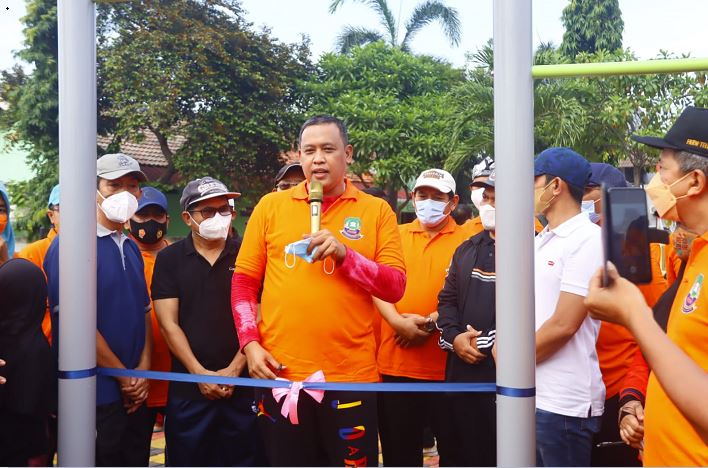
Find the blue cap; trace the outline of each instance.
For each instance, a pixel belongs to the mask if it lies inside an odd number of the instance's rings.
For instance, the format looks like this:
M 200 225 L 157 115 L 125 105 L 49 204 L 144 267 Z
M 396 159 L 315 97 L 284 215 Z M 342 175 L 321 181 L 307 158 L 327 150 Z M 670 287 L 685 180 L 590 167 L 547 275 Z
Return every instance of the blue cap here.
M 59 205 L 60 203 L 60 188 L 59 183 L 52 188 L 48 200 L 48 208 L 51 208 L 52 206 Z
M 536 158 L 534 162 L 534 176 L 547 175 L 558 177 L 570 185 L 580 189 L 584 189 L 590 179 L 591 171 L 590 163 L 581 155 L 569 148 L 563 147 L 551 147 L 541 152 Z
M 599 187 L 603 184 L 610 188 L 621 187 L 627 187 L 628 185 L 624 176 L 620 170 L 606 163 L 591 163 L 591 174 L 590 179 L 587 185 Z
M 138 201 L 138 211 L 148 206 L 155 205 L 161 207 L 166 213 L 168 210 L 168 205 L 166 197 L 162 192 L 152 187 L 149 186 L 141 188 L 141 196 Z

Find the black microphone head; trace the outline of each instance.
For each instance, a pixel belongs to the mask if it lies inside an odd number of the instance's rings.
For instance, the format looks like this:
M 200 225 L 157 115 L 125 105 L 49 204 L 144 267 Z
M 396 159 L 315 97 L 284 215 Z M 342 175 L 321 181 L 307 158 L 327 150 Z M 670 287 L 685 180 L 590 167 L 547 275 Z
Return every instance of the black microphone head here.
M 308 201 L 309 203 L 316 202 L 323 202 L 323 188 L 322 184 L 318 181 L 311 181 L 309 189 L 309 196 Z

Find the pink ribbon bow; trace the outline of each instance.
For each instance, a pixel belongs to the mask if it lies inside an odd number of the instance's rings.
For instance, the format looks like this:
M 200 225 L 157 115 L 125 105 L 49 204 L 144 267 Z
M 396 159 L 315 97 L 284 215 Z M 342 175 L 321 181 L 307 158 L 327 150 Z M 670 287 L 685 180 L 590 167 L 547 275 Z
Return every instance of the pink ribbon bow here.
M 289 418 L 292 424 L 299 424 L 297 409 L 299 399 L 300 391 L 303 390 L 319 403 L 323 402 L 324 390 L 318 390 L 303 388 L 303 382 L 325 382 L 324 374 L 320 369 L 307 378 L 303 381 L 292 382 L 290 388 L 273 388 L 272 392 L 274 399 L 278 402 L 285 397 L 281 410 L 283 417 Z M 287 381 L 286 379 L 279 378 L 276 380 L 282 380 Z

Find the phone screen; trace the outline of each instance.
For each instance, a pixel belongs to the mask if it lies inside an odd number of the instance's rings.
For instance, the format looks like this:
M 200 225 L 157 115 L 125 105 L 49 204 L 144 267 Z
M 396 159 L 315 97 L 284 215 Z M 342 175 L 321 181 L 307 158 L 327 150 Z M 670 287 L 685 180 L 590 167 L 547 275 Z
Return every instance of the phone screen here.
M 648 232 L 649 230 L 646 197 L 644 190 L 640 188 L 610 188 L 604 190 L 604 199 L 603 211 L 604 215 L 603 232 L 606 259 L 612 262 L 617 268 L 621 276 L 635 283 L 650 283 L 652 278 Z

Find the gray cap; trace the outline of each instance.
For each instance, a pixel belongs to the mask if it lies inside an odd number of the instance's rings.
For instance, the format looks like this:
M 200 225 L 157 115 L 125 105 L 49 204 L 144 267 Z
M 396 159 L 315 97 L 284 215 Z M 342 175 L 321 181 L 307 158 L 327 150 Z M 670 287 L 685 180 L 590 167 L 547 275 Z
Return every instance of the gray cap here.
M 473 167 L 471 177 L 473 179 L 480 177 L 485 177 L 489 176 L 491 172 L 495 169 L 495 163 L 493 159 L 489 156 L 485 156 Z
M 180 201 L 180 205 L 185 212 L 189 206 L 200 201 L 221 196 L 231 199 L 241 196 L 238 192 L 229 191 L 225 184 L 211 177 L 204 177 L 190 181 L 184 189 Z
M 126 175 L 133 173 L 138 180 L 143 182 L 147 180 L 146 175 L 141 171 L 139 163 L 131 157 L 122 153 L 105 154 L 97 160 L 97 176 L 104 179 L 110 180 L 114 180 Z

